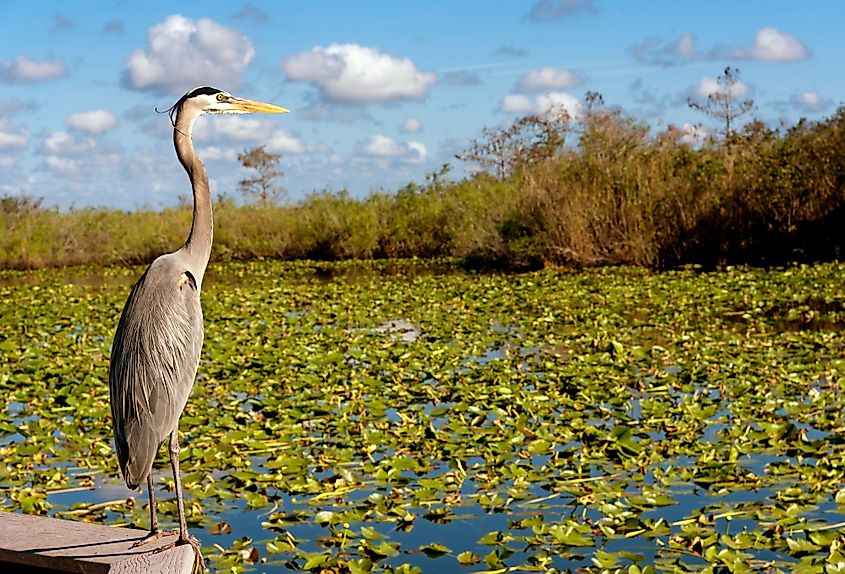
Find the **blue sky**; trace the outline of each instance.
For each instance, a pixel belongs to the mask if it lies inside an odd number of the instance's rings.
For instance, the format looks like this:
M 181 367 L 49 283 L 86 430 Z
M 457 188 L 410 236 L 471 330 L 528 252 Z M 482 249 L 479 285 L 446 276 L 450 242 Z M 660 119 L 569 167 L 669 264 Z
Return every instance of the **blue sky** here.
M 283 183 L 293 200 L 315 190 L 348 188 L 357 197 L 376 189 L 393 190 L 449 162 L 459 177 L 465 167 L 454 158 L 482 128 L 504 125 L 522 115 L 560 104 L 576 115 L 586 91 L 599 91 L 606 101 L 660 129 L 671 123 L 694 131 L 695 124 L 713 125 L 686 105 L 688 97 L 705 97 L 726 65 L 741 70 L 741 95 L 755 100 L 754 116 L 774 126 L 827 117 L 843 101 L 845 45 L 840 39 L 845 3 L 768 1 L 640 2 L 596 0 L 369 2 L 138 2 L 110 0 L 70 3 L 2 2 L 0 8 L 0 194 L 31 194 L 60 207 L 110 206 L 124 208 L 173 206 L 190 189 L 173 153 L 168 118 L 153 111 L 166 108 L 196 85 L 212 85 L 241 96 L 271 102 L 293 110 L 284 116 L 201 117 L 195 129 L 194 142 L 209 171 L 214 192 L 236 193 L 237 181 L 247 175 L 236 160 L 237 152 L 261 144 L 282 156 Z

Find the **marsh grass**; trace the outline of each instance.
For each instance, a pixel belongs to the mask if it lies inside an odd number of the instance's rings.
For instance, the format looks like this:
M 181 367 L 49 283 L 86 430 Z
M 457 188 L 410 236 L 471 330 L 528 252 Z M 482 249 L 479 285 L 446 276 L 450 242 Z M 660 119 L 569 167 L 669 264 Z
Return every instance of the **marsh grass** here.
M 227 198 L 217 202 L 214 255 L 217 260 L 247 260 L 264 258 L 329 260 L 449 256 L 462 259 L 467 267 L 524 269 L 563 264 L 579 266 L 631 264 L 658 269 L 693 263 L 711 267 L 727 263 L 776 264 L 792 261 L 839 259 L 845 235 L 840 232 L 845 214 L 845 107 L 821 122 L 802 122 L 789 129 L 773 129 L 755 121 L 728 138 L 691 145 L 676 127 L 652 133 L 646 125 L 611 108 L 592 109 L 577 125 L 566 128 L 578 136 L 576 145 L 563 146 L 563 136 L 551 154 L 545 142 L 527 142 L 543 148 L 543 155 L 528 153 L 529 162 L 514 159 L 501 179 L 484 172 L 458 181 L 444 181 L 444 171 L 430 175 L 425 185 L 410 184 L 394 193 L 376 191 L 361 199 L 344 192 L 320 191 L 287 206 L 266 204 L 239 206 Z M 144 263 L 180 245 L 190 225 L 189 207 L 129 212 L 102 208 L 57 210 L 25 196 L 0 199 L 0 268 L 26 269 L 94 263 Z

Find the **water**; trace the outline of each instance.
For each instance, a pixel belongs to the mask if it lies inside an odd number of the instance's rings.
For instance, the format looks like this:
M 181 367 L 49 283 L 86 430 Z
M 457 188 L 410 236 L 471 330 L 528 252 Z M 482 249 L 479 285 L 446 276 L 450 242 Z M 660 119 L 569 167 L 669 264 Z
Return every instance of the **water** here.
M 199 387 L 209 383 L 206 412 L 194 416 L 217 441 L 185 454 L 185 474 L 202 455 L 227 452 L 243 465 L 243 450 L 257 477 L 235 481 L 229 458 L 195 466 L 204 472 L 185 495 L 190 508 L 201 507 L 190 523 L 213 565 L 222 564 L 246 536 L 268 562 L 253 571 L 286 571 L 296 552 L 267 557 L 266 543 L 283 534 L 262 525 L 282 513 L 302 519 L 282 526 L 304 553 L 331 549 L 334 557 L 357 558 L 360 538 L 336 547 L 343 525 L 318 523 L 321 511 L 349 517 L 350 532 L 372 527 L 401 550 L 378 564 L 415 564 L 425 572 L 463 572 L 496 568 L 482 563 L 466 568 L 453 555 L 468 549 L 481 558 L 498 549 L 507 565 L 519 567 L 542 549 L 550 554 L 546 568 L 573 569 L 592 566 L 597 550 L 641 552 L 645 564 L 661 561 L 673 543 L 686 564 L 703 566 L 705 561 L 690 555 L 692 540 L 677 541 L 692 520 L 720 535 L 748 531 L 763 536 L 786 508 L 803 524 L 832 526 L 843 520 L 843 510 L 832 500 L 839 462 L 836 455 L 838 363 L 831 359 L 827 341 L 808 329 L 793 339 L 756 327 L 731 330 L 726 338 L 684 319 L 674 333 L 660 321 L 663 302 L 648 312 L 617 312 L 605 321 L 588 304 L 574 305 L 582 315 L 567 315 L 558 276 L 537 297 L 537 308 L 552 308 L 564 319 L 532 323 L 531 308 L 508 298 L 521 279 L 497 288 L 496 278 L 474 277 L 429 301 L 439 282 L 425 282 L 411 298 L 402 289 L 423 276 L 375 271 L 391 287 L 369 299 L 372 276 L 310 265 L 273 279 L 266 293 L 242 268 L 221 270 L 207 300 L 226 332 L 225 345 L 208 338 Z M 34 486 L 47 491 L 52 514 L 113 524 L 146 524 L 146 493 L 130 492 L 115 476 L 118 466 L 112 454 L 91 457 L 97 471 L 70 466 L 77 455 L 65 442 L 85 442 L 52 428 L 40 438 L 46 458 L 31 475 Z M 103 400 L 105 365 L 86 371 L 90 358 L 52 353 L 57 347 L 77 345 L 89 315 L 85 309 L 71 320 L 56 312 L 36 334 L 41 363 L 13 365 L 34 378 L 50 377 L 45 393 L 88 380 L 84 395 Z M 28 446 L 29 433 L 14 429 L 41 421 L 28 401 L 7 401 L 8 426 L 0 437 L 0 449 Z M 261 483 L 273 473 L 274 448 L 306 461 L 307 488 L 287 492 L 280 483 Z M 70 273 L 67 281 L 124 293 L 139 274 L 133 269 L 99 277 Z M 173 494 L 164 488 L 172 479 L 165 463 L 156 472 L 163 525 L 174 528 Z M 757 559 L 789 564 L 795 561 L 779 535 L 765 539 L 772 549 L 750 549 Z M 589 544 L 581 547 L 555 543 L 551 528 L 584 525 Z M 76 421 L 76 408 L 63 401 L 61 409 L 40 415 L 61 428 Z M 229 433 L 265 433 L 272 447 L 228 441 Z M 44 482 L 56 468 L 66 475 L 73 490 L 52 491 Z M 450 547 L 452 556 L 429 558 L 418 548 L 435 542 Z M 420 462 L 382 480 L 393 459 Z M 100 419 L 84 422 L 99 439 L 108 432 Z M 513 541 L 482 544 L 497 530 Z M 657 521 L 667 525 L 667 533 L 650 535 L 647 529 Z M 235 497 L 200 494 L 210 484 Z M 256 493 L 269 498 L 265 506 L 248 508 Z M 213 305 L 231 295 L 233 310 Z M 231 525 L 231 533 L 212 534 L 220 523 Z M 649 333 L 641 323 L 648 318 L 660 327 Z M 628 280 L 616 307 L 629 300 Z M 470 307 L 489 298 L 487 313 Z M 92 322 L 101 333 L 108 312 Z M 772 387 L 769 394 L 755 394 L 763 383 Z M 378 506 L 368 500 L 376 495 L 388 502 Z M 102 505 L 85 516 L 85 505 Z M 786 381 L 797 388 L 787 398 Z M 624 320 L 639 323 L 626 331 Z M 616 528 L 620 538 L 601 529 Z M 0 488 L 15 490 L 1 478 Z

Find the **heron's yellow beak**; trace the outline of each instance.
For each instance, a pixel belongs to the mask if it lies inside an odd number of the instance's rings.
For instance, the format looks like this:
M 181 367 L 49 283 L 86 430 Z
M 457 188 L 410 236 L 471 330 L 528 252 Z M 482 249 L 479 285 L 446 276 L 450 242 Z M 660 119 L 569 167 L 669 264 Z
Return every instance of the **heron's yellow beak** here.
M 286 113 L 290 110 L 273 104 L 240 98 L 235 98 L 229 102 L 233 109 L 250 113 Z

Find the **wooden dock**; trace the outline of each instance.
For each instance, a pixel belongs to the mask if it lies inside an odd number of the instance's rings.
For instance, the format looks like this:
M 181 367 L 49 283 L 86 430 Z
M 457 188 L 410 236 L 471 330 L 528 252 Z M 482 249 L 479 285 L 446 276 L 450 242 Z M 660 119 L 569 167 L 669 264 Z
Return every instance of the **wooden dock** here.
M 194 550 L 190 545 L 178 546 L 156 553 L 155 550 L 174 541 L 176 536 L 168 536 L 137 548 L 131 548 L 133 543 L 143 538 L 148 533 L 143 530 L 105 526 L 9 512 L 0 512 L 0 572 L 43 574 L 54 572 L 90 574 L 110 573 L 127 574 L 141 573 L 158 574 L 190 574 L 195 560 Z

